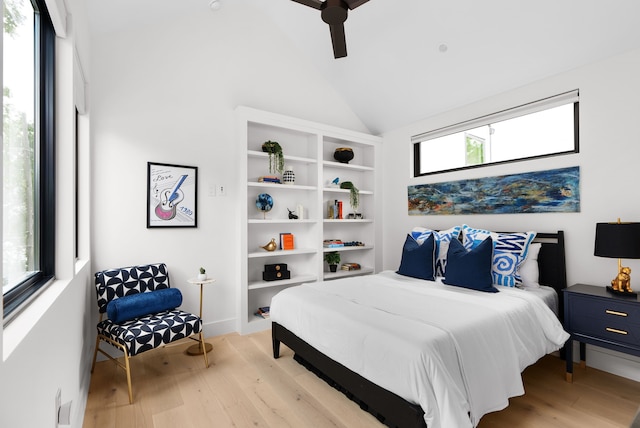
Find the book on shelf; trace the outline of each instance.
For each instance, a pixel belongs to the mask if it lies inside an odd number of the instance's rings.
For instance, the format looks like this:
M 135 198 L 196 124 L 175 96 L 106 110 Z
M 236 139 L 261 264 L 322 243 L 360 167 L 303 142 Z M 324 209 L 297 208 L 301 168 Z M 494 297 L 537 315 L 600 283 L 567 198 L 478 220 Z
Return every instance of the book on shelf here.
M 280 233 L 280 248 L 283 250 L 292 250 L 295 248 L 294 241 L 294 235 L 291 233 Z
M 264 306 L 266 307 L 259 307 L 255 314 L 257 316 L 259 316 L 265 319 L 269 319 L 270 317 L 270 307 L 268 306 Z
M 276 176 L 261 176 L 258 178 L 258 182 L 276 183 L 280 184 L 281 183 L 280 179 Z
M 341 270 L 349 271 L 356 270 L 360 270 L 361 268 L 361 266 L 357 263 L 345 263 L 341 265 Z
M 344 247 L 345 245 L 341 240 L 337 239 L 328 239 L 323 241 L 323 247 L 326 248 L 335 248 Z

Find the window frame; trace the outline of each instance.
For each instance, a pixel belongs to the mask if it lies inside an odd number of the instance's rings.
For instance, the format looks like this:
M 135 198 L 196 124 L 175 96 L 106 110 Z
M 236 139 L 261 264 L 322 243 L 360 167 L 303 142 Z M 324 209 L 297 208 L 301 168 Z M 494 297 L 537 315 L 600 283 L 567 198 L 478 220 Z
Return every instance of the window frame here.
M 55 269 L 55 210 L 56 206 L 55 191 L 55 79 L 55 30 L 44 0 L 31 0 L 35 15 L 34 25 L 35 57 L 35 80 L 36 114 L 34 118 L 35 131 L 35 182 L 37 186 L 35 193 L 37 204 L 34 222 L 36 236 L 35 243 L 37 250 L 38 270 L 19 284 L 3 295 L 3 322 L 6 324 L 26 302 L 45 286 L 54 277 Z
M 567 92 L 483 116 L 413 136 L 411 138 L 413 146 L 413 178 L 471 169 L 524 161 L 563 155 L 579 153 L 579 90 L 573 90 Z M 470 165 L 420 173 L 420 143 L 444 136 L 466 131 L 501 121 L 515 118 L 547 110 L 562 105 L 569 105 L 573 101 L 574 119 L 574 149 L 562 151 L 499 161 L 492 161 L 480 164 Z M 567 99 L 566 103 L 561 101 Z

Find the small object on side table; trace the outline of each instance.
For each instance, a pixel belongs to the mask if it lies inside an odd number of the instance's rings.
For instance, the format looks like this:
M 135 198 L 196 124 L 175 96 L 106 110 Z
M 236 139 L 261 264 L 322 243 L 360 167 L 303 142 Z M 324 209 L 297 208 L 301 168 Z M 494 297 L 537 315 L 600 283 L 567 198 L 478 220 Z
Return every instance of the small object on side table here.
M 196 278 L 187 280 L 191 284 L 200 285 L 200 309 L 199 316 L 202 322 L 202 327 L 204 330 L 204 322 L 202 318 L 203 291 L 203 285 L 208 284 L 215 282 L 215 279 L 210 278 L 203 280 Z M 201 343 L 199 343 L 191 346 L 186 350 L 189 355 L 202 355 L 203 351 Z M 205 342 L 204 348 L 207 353 L 211 351 L 213 347 L 210 343 Z
M 620 297 L 607 291 L 605 287 L 601 287 L 582 284 L 576 284 L 563 290 L 564 294 L 564 328 L 571 336 L 565 345 L 566 371 L 566 378 L 568 382 L 572 382 L 573 372 L 573 340 L 578 340 L 580 344 L 580 367 L 586 367 L 586 343 L 628 354 L 640 356 L 640 335 L 636 326 L 640 324 L 640 302 L 637 297 Z

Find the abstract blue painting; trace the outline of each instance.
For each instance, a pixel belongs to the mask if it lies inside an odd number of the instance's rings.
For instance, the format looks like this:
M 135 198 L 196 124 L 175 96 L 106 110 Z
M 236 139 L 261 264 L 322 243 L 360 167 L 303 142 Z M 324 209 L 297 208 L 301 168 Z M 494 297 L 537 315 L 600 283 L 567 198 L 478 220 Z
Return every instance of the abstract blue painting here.
M 532 213 L 565 212 L 580 212 L 580 167 L 564 168 L 492 177 L 408 186 L 408 215 L 436 215 L 481 214 Z

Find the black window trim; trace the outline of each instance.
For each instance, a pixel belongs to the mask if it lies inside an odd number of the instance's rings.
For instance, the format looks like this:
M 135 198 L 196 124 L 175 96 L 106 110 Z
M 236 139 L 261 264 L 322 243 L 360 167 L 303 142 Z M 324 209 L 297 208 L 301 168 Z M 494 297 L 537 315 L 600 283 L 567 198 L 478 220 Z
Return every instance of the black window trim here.
M 55 189 L 55 39 L 55 31 L 44 0 L 32 0 L 36 14 L 36 70 L 36 91 L 39 98 L 37 123 L 38 129 L 36 147 L 36 179 L 39 184 L 36 197 L 38 201 L 36 214 L 36 245 L 38 246 L 39 270 L 34 274 L 12 289 L 3 296 L 3 317 L 4 323 L 11 319 L 8 315 L 15 315 L 17 309 L 44 286 L 54 277 L 55 265 L 55 210 L 56 206 Z
M 526 106 L 532 104 L 574 93 L 578 96 L 579 90 L 568 91 L 568 92 L 516 107 L 480 117 L 418 135 L 412 137 L 413 151 L 413 176 L 414 178 L 432 175 L 486 167 L 510 163 L 521 162 L 550 157 L 579 153 L 579 100 L 573 101 L 574 111 L 574 149 L 564 151 L 519 158 L 465 166 L 429 172 L 420 173 L 420 143 L 429 139 L 421 139 L 422 136 L 432 133 L 439 132 L 448 129 L 461 128 L 449 133 L 453 133 L 462 131 L 461 125 L 473 122 L 512 110 L 521 109 Z M 475 124 L 474 126 L 482 126 Z M 441 135 L 449 135 L 445 133 Z

